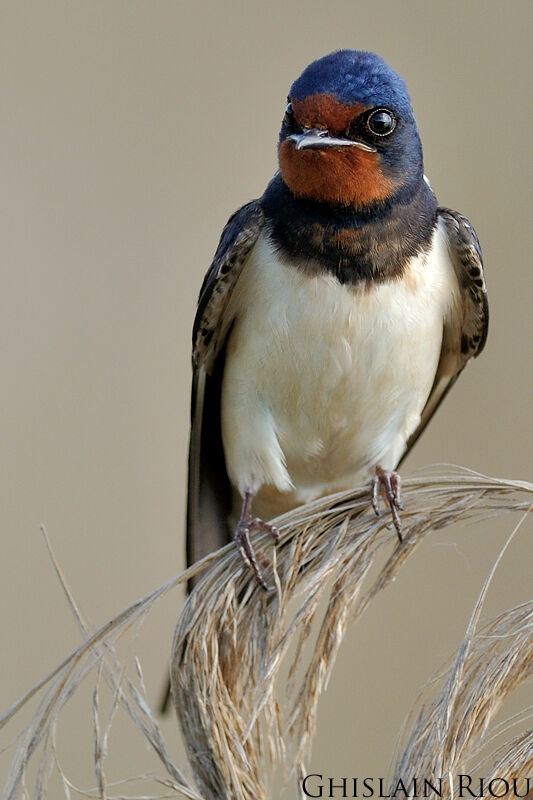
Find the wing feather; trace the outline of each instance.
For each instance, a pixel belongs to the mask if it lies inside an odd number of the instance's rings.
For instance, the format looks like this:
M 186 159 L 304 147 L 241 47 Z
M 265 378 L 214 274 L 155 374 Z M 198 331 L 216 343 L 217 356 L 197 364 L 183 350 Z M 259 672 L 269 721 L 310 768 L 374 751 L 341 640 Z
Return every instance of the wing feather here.
M 243 207 L 230 218 L 222 234 L 219 245 L 201 288 L 193 330 L 193 371 L 191 405 L 191 428 L 189 456 L 187 527 L 187 563 L 191 564 L 228 542 L 227 519 L 231 509 L 232 492 L 226 470 L 222 441 L 220 413 L 221 391 L 225 354 L 225 346 L 232 321 L 225 313 L 230 295 L 263 226 L 263 213 L 257 200 Z

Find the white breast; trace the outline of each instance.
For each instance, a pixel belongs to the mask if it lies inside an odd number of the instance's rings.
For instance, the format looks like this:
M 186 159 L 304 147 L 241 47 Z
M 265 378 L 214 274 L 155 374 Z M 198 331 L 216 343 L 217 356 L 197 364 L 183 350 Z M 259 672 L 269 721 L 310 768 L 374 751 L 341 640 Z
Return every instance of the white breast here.
M 448 254 L 444 230 L 437 226 L 429 254 L 413 259 L 402 279 L 362 288 L 341 286 L 333 276 L 308 277 L 300 269 L 282 264 L 265 235 L 260 237 L 234 291 L 228 312 L 236 319 L 228 343 L 222 393 L 222 429 L 227 468 L 232 483 L 240 492 L 257 490 L 273 513 L 328 492 L 360 484 L 377 464 L 390 469 L 395 468 L 409 436 L 416 427 L 433 382 L 440 353 L 444 318 L 458 306 L 458 286 Z

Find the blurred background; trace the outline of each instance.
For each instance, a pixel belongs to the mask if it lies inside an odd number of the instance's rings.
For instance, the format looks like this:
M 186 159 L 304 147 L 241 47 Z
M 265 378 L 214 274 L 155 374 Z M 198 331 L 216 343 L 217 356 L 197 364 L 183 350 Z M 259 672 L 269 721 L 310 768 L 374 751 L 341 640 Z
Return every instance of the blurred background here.
M 500 477 L 531 478 L 532 429 L 531 326 L 531 200 L 531 3 L 461 2 L 271 0 L 267 2 L 146 0 L 20 2 L 3 0 L 0 5 L 2 123 L 0 372 L 2 380 L 0 512 L 3 544 L 0 565 L 0 623 L 2 631 L 1 712 L 78 645 L 80 639 L 37 530 L 44 523 L 72 588 L 90 623 L 96 626 L 182 569 L 190 367 L 190 333 L 199 287 L 227 218 L 241 204 L 260 195 L 276 168 L 276 141 L 289 86 L 308 62 L 336 48 L 376 50 L 407 80 L 423 140 L 426 170 L 441 203 L 465 213 L 476 227 L 483 246 L 491 306 L 491 325 L 486 352 L 466 370 L 404 467 L 404 475 L 429 462 L 454 462 Z M 516 520 L 501 518 L 482 526 L 449 529 L 429 538 L 345 641 L 329 690 L 323 698 L 310 770 L 328 775 L 385 776 L 398 730 L 420 688 L 456 649 L 484 579 Z M 174 624 L 184 598 L 177 590 L 150 616 L 129 647 L 140 656 L 151 704 L 159 700 Z M 530 522 L 514 541 L 496 575 L 485 608 L 485 618 L 530 597 L 533 544 Z M 93 784 L 90 709 L 73 699 L 60 739 L 62 767 L 82 786 Z M 127 725 L 111 742 L 119 760 L 113 778 L 137 772 L 138 733 Z M 172 753 L 180 752 L 175 722 L 172 716 L 162 722 Z M 9 752 L 0 762 L 7 769 Z

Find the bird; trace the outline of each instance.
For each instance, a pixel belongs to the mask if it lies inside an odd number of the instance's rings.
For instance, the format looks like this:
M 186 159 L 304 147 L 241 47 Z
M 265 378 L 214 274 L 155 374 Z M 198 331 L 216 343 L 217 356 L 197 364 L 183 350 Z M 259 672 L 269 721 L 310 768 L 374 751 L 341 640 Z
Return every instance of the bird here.
M 189 565 L 234 538 L 243 559 L 263 588 L 269 588 L 251 540 L 255 531 L 268 531 L 276 541 L 279 533 L 268 520 L 321 496 L 368 483 L 371 502 L 378 514 L 381 494 L 390 511 L 392 522 L 401 541 L 401 482 L 396 468 L 411 449 L 469 359 L 480 354 L 487 338 L 488 308 L 481 249 L 477 235 L 466 216 L 439 205 L 424 171 L 422 146 L 406 83 L 380 56 L 371 52 L 345 49 L 332 52 L 307 66 L 289 90 L 278 142 L 279 168 L 261 197 L 243 206 L 229 219 L 201 288 L 193 330 L 191 419 L 187 522 L 187 558 Z

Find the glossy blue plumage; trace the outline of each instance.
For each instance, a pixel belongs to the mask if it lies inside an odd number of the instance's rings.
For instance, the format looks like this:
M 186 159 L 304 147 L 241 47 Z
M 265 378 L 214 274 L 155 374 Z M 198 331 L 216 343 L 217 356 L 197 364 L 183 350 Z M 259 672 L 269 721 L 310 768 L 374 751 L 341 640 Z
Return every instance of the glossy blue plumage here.
M 381 57 L 371 52 L 351 50 L 338 50 L 311 63 L 293 84 L 289 96 L 300 100 L 317 93 L 326 93 L 334 95 L 340 102 L 348 104 L 359 102 L 369 106 L 384 106 L 393 108 L 406 117 L 413 117 L 409 95 L 405 82 Z

